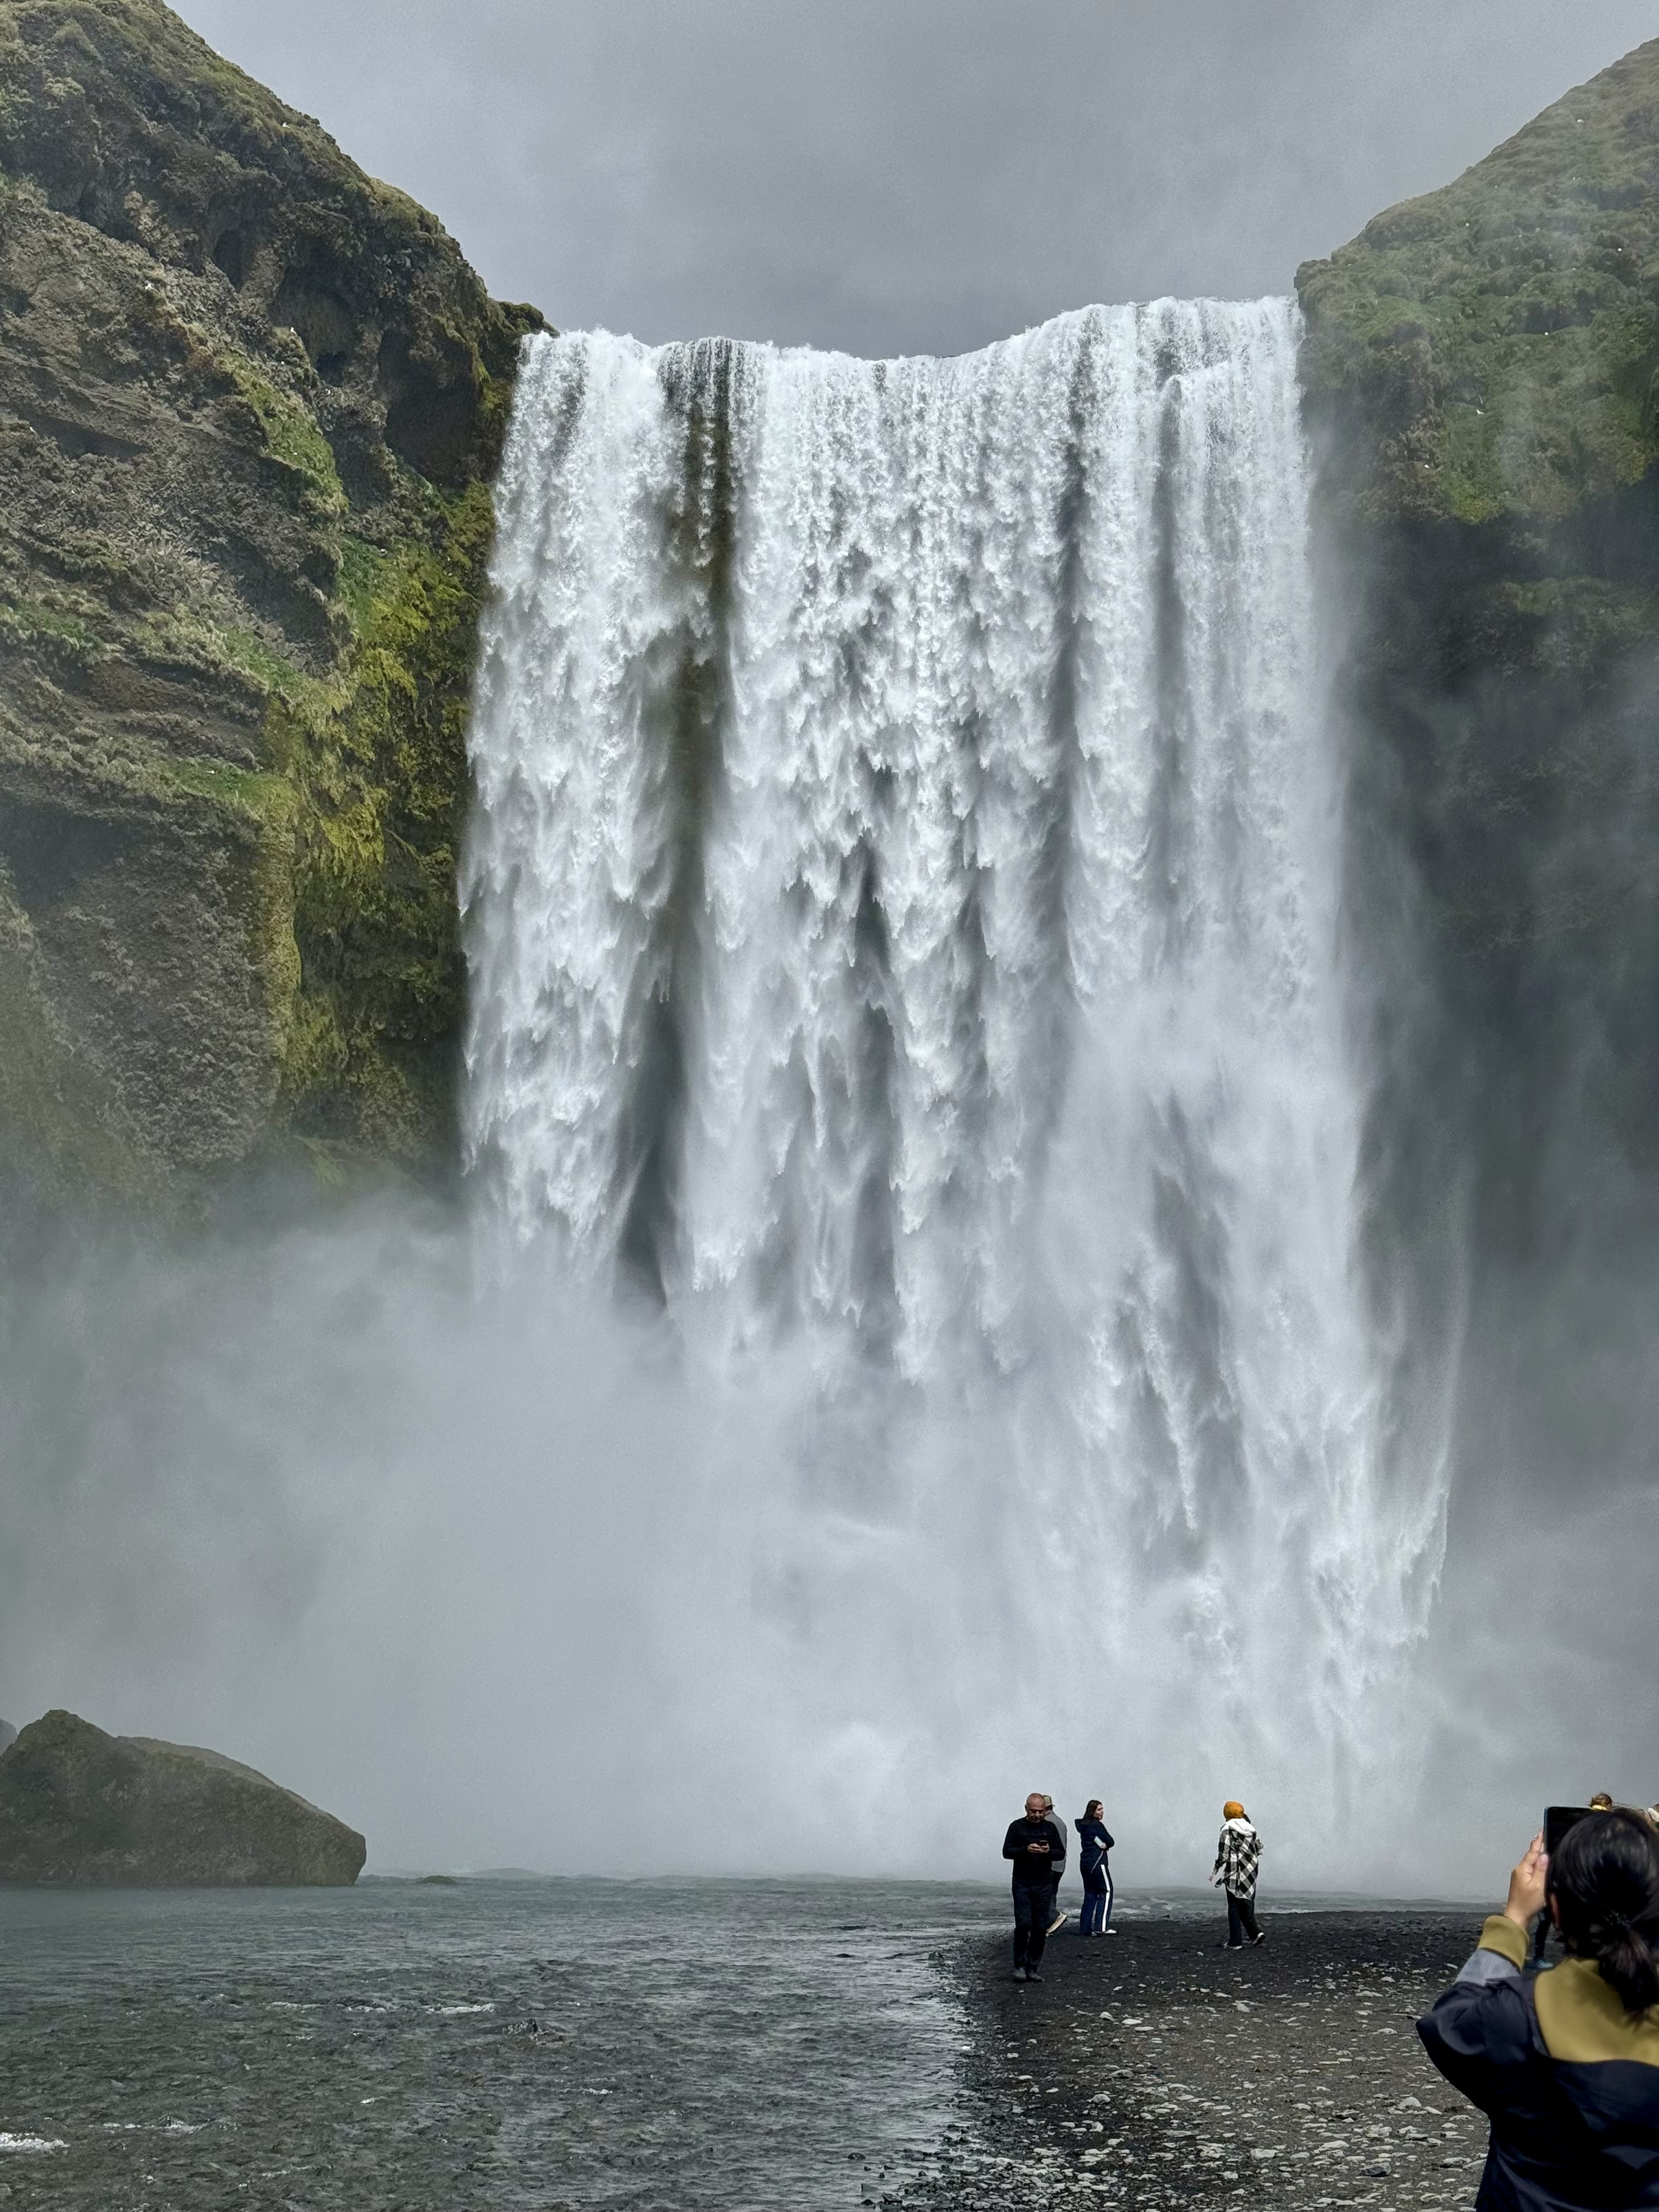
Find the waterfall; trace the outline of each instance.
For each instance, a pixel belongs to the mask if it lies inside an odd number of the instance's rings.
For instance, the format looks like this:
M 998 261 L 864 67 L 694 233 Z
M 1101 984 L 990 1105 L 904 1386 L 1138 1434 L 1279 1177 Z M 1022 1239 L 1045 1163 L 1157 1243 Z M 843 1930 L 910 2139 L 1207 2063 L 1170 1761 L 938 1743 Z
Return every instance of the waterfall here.
M 755 1587 L 809 1647 L 847 1660 L 840 1691 L 817 1685 L 825 1726 L 872 1726 L 852 1653 L 872 1634 L 902 1668 L 996 1682 L 1002 1652 L 1042 1621 L 1111 1681 L 1114 1743 L 1193 1742 L 1191 1774 L 1231 1756 L 1276 1790 L 1319 1754 L 1336 1790 L 1372 1696 L 1412 1635 L 1439 1522 L 1437 1480 L 1389 1468 L 1357 1250 L 1354 1194 L 1364 1102 L 1346 1044 L 1340 941 L 1340 763 L 1319 702 L 1293 302 L 1090 308 L 963 359 L 878 362 L 714 341 L 654 350 L 601 333 L 530 340 L 499 495 L 500 527 L 471 741 L 477 801 L 462 874 L 472 992 L 465 1106 L 467 1152 L 495 1218 L 580 1283 L 641 1286 L 659 1304 L 708 1404 L 768 1400 Z

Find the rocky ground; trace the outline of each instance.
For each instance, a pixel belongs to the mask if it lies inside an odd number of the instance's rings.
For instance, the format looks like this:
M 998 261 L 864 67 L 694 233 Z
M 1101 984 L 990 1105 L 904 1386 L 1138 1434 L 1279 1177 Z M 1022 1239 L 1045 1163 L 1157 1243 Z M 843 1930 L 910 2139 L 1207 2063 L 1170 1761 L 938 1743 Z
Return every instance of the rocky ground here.
M 1479 1914 L 1401 1911 L 1264 1916 L 1268 1942 L 1243 1955 L 1220 1949 L 1218 1923 L 1176 1919 L 1127 1923 L 1116 1938 L 1082 1942 L 1071 1925 L 1049 1944 L 1041 1986 L 1015 1985 L 1006 1947 L 966 1940 L 948 1964 L 966 1982 L 972 2027 L 962 2112 L 941 2154 L 907 2174 L 873 2175 L 864 2195 L 915 2212 L 946 2205 L 957 2212 L 1096 2203 L 1140 2206 L 1449 2208 L 1473 2203 L 1485 2153 L 1486 2125 L 1432 2071 L 1412 2026 L 1475 1944 Z

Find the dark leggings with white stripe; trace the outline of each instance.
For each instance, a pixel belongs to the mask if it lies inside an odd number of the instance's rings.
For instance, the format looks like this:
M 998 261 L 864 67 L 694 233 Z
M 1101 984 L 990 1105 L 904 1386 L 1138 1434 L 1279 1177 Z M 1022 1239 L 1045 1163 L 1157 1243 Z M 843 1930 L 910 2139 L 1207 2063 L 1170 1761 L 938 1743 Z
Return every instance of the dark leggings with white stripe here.
M 1084 1936 L 1102 1934 L 1109 1923 L 1114 1897 L 1114 1889 L 1109 1866 L 1103 1863 L 1099 1868 L 1084 1874 L 1085 1893 L 1079 1923 L 1079 1932 Z

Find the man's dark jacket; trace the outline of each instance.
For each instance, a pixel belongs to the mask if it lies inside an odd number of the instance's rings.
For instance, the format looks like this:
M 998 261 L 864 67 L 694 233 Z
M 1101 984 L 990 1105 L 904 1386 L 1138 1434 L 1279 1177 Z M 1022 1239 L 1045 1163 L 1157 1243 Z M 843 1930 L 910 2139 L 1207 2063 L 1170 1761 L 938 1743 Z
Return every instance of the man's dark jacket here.
M 1012 1863 L 1012 1881 L 1015 1886 L 1044 1885 L 1056 1880 L 1064 1862 L 1063 1844 L 1056 1850 L 1056 1828 L 1047 1816 L 1034 1820 L 1023 1816 L 1011 1824 L 1005 1838 L 1002 1856 Z M 1034 1842 L 1045 1846 L 1042 1852 L 1033 1853 L 1027 1847 Z

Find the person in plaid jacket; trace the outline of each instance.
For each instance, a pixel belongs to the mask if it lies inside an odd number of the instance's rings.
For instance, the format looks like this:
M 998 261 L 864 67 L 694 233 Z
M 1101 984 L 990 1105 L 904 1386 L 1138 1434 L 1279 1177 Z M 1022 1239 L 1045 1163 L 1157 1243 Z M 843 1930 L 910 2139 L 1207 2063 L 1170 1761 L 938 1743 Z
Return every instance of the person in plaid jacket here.
M 1262 1850 L 1261 1840 L 1239 1801 L 1228 1801 L 1224 1808 L 1224 1821 L 1210 1883 L 1224 1886 L 1228 1901 L 1229 1933 L 1226 1948 L 1240 1948 L 1260 1944 L 1266 1936 L 1256 1923 L 1254 1904 L 1257 1870 Z

